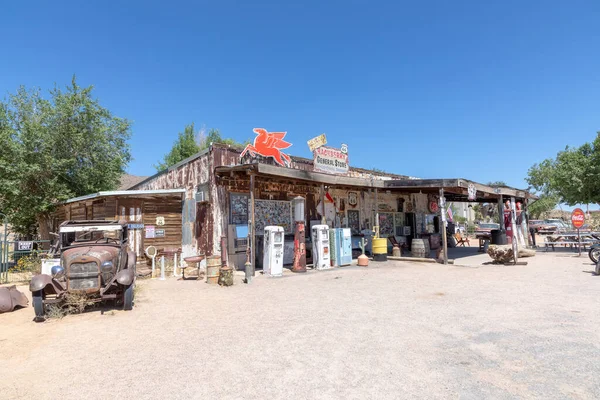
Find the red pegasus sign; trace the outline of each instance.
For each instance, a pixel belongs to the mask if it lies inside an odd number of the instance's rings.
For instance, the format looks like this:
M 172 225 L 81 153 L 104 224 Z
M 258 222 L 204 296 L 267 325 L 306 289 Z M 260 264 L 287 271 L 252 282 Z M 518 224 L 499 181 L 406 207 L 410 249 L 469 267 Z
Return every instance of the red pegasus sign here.
M 261 128 L 254 128 L 253 131 L 258 135 L 255 139 L 253 145 L 250 144 L 246 146 L 240 157 L 244 157 L 245 153 L 249 152 L 253 155 L 260 155 L 264 157 L 272 157 L 276 163 L 282 166 L 286 166 L 290 164 L 291 160 L 290 156 L 281 152 L 282 149 L 289 148 L 292 144 L 283 140 L 287 132 L 269 132 L 265 129 Z

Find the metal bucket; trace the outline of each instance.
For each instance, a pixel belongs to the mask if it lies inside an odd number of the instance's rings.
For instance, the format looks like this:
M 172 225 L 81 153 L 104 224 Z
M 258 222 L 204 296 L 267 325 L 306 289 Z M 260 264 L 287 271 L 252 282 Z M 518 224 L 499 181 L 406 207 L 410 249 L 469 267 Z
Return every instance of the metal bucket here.
M 387 239 L 385 238 L 374 238 L 372 239 L 373 259 L 375 261 L 387 261 Z
M 422 239 L 418 239 L 414 238 L 416 239 L 412 239 L 411 246 L 411 251 L 412 257 L 425 258 L 429 256 L 429 243 L 426 244 L 426 240 Z
M 207 283 L 212 284 L 217 284 L 219 279 L 219 272 L 221 265 L 221 255 L 214 255 L 207 258 L 206 267 Z

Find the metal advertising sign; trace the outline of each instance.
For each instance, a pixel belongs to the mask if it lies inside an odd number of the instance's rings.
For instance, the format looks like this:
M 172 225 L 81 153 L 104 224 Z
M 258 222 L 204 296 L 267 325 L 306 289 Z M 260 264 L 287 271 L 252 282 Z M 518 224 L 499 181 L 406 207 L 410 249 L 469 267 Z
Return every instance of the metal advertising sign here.
M 253 130 L 257 135 L 253 145 L 248 144 L 239 157 L 243 158 L 247 152 L 248 152 L 254 156 L 259 155 L 265 157 L 271 157 L 275 162 L 281 166 L 288 166 L 291 164 L 291 160 L 290 156 L 281 152 L 282 149 L 289 148 L 292 144 L 283 140 L 286 135 L 286 132 L 269 132 L 265 129 L 261 128 L 254 128 Z
M 571 217 L 571 221 L 573 225 L 574 228 L 579 229 L 585 224 L 585 216 L 584 211 L 579 208 L 577 208 L 572 211 Z
M 343 174 L 348 173 L 349 167 L 348 154 L 345 154 L 339 149 L 322 146 L 314 150 L 313 154 L 314 156 L 314 169 L 316 171 L 334 174 Z
M 20 241 L 18 242 L 17 243 L 17 251 L 32 251 L 33 249 L 33 242 L 31 241 Z
M 475 200 L 476 200 L 476 189 L 473 183 L 469 183 L 468 188 L 468 200 L 472 201 Z
M 327 144 L 327 142 L 325 134 L 321 134 L 321 135 L 307 141 L 308 146 L 311 152 L 312 152 L 316 149 Z
M 149 225 L 145 226 L 145 238 L 155 238 L 155 226 L 152 226 Z

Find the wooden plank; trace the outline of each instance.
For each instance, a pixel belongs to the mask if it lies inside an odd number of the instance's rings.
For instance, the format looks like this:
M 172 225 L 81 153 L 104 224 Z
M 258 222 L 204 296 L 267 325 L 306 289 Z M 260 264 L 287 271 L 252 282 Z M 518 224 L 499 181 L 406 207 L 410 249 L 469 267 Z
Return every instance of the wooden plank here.
M 258 164 L 258 172 L 262 174 L 271 175 L 279 177 L 285 177 L 294 179 L 326 184 L 331 185 L 345 185 L 353 187 L 384 187 L 384 181 L 380 180 L 374 180 L 372 181 L 368 179 L 331 175 L 303 170 L 294 169 L 279 167 L 263 164 Z

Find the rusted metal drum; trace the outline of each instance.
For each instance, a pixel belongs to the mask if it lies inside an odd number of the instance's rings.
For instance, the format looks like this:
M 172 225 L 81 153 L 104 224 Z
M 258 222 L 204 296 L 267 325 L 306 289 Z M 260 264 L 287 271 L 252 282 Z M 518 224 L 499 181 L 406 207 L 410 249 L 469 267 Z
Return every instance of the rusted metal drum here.
M 387 261 L 387 238 L 372 238 L 373 260 L 375 261 Z
M 219 279 L 219 271 L 221 267 L 221 256 L 219 255 L 208 256 L 206 265 L 207 283 L 212 284 L 217 284 Z
M 424 239 L 420 239 L 414 238 L 416 239 L 412 239 L 411 246 L 411 253 L 412 257 L 425 258 L 429 256 L 429 245 L 428 240 Z
M 233 269 L 230 267 L 221 267 L 220 272 L 220 274 L 218 280 L 218 284 L 221 286 L 232 286 L 234 282 L 233 281 Z

